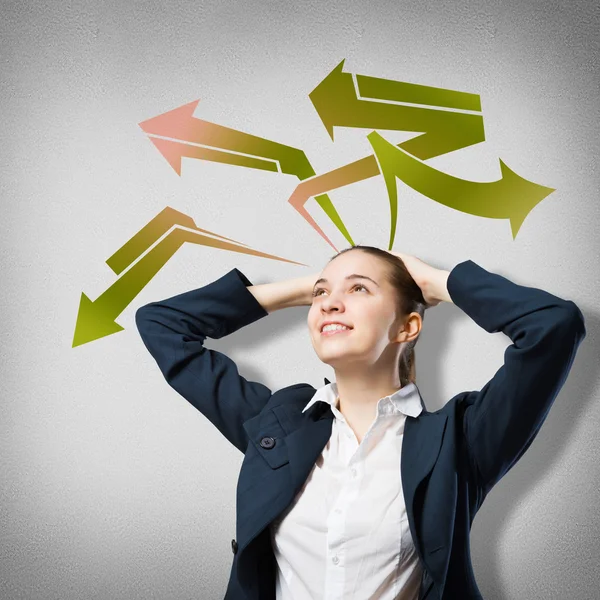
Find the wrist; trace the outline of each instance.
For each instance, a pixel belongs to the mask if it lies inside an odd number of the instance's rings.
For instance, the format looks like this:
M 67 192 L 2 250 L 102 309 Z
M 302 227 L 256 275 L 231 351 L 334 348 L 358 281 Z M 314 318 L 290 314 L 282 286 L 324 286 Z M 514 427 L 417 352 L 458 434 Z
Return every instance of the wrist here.
M 430 281 L 428 287 L 429 295 L 436 301 L 453 303 L 452 299 L 448 291 L 447 282 L 450 272 L 450 271 L 439 268 Z

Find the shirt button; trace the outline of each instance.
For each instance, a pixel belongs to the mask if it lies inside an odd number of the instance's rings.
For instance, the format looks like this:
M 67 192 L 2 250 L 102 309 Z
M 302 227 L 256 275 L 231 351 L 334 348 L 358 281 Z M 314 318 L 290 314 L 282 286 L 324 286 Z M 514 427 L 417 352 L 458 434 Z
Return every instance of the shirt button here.
M 332 562 L 337 565 L 339 562 L 339 558 L 336 556 L 335 556 L 332 558 Z
M 352 468 L 351 471 L 352 476 L 355 477 L 357 473 L 355 468 Z
M 341 509 L 340 508 L 336 508 L 334 512 L 337 514 L 341 513 Z

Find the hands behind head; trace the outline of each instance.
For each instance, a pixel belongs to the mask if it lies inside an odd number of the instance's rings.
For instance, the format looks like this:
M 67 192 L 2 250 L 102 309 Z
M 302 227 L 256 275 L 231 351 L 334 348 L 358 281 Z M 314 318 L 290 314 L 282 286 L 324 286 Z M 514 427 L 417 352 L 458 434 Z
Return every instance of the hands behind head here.
M 401 259 L 412 277 L 421 290 L 428 308 L 438 305 L 442 300 L 449 300 L 449 296 L 447 291 L 446 282 L 449 272 L 445 270 L 436 268 L 428 264 L 416 257 L 405 253 L 386 250 L 389 253 Z

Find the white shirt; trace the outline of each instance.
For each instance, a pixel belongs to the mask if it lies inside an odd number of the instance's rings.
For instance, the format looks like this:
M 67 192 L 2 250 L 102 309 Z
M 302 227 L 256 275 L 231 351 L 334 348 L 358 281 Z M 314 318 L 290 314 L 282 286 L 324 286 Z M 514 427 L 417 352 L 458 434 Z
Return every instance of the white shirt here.
M 277 565 L 276 599 L 282 600 L 417 600 L 421 581 L 421 567 L 409 528 L 400 473 L 401 448 L 406 415 L 417 417 L 424 407 L 416 384 L 412 383 L 377 401 L 377 414 L 360 444 L 337 406 L 338 394 L 337 386 L 334 381 L 318 389 L 303 411 L 318 401 L 329 402 L 334 416 L 331 436 L 302 487 L 290 505 L 270 525 L 271 538 Z

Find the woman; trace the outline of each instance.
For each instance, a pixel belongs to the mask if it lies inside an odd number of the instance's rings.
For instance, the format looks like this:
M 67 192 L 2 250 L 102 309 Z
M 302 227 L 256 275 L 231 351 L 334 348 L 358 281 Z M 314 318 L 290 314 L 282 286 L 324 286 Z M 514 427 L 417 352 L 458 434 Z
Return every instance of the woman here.
M 233 562 L 225 600 L 283 600 L 311 598 L 373 600 L 480 599 L 469 555 L 469 533 L 473 519 L 489 490 L 512 467 L 533 441 L 565 380 L 585 332 L 583 316 L 575 304 L 539 289 L 518 285 L 467 260 L 448 271 L 435 268 L 412 256 L 367 246 L 354 246 L 335 255 L 320 274 L 255 286 L 236 268 L 208 285 L 138 309 L 135 318 L 141 337 L 169 384 L 200 411 L 245 455 L 238 481 L 236 539 L 232 540 Z M 425 308 L 452 301 L 489 333 L 503 331 L 514 343 L 505 350 L 505 363 L 481 390 L 458 393 L 436 412 L 427 412 L 415 382 L 414 347 L 421 330 Z M 203 347 L 205 337 L 220 338 L 279 309 L 309 304 L 307 324 L 318 359 L 334 368 L 336 381 L 317 389 L 304 382 L 273 392 L 262 383 L 245 380 L 227 355 Z M 326 322 L 337 322 L 348 329 L 330 332 Z

